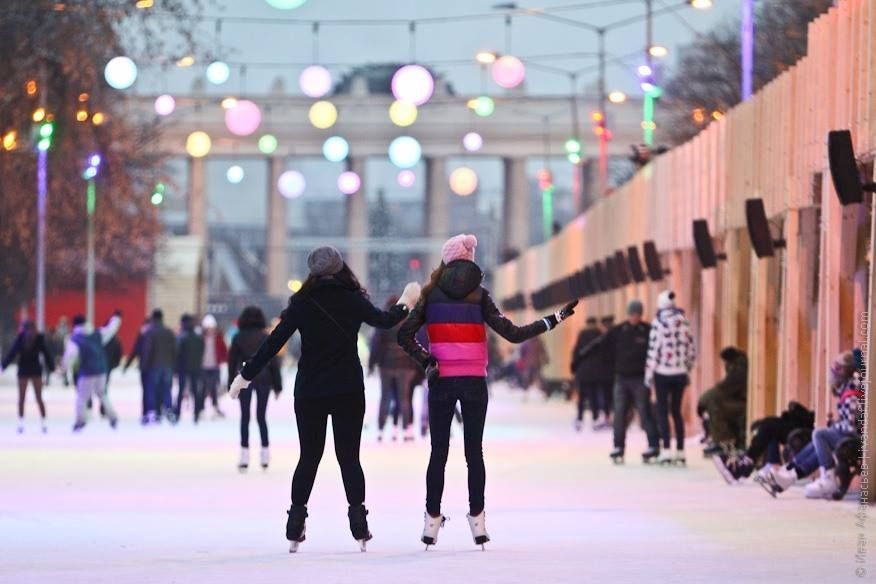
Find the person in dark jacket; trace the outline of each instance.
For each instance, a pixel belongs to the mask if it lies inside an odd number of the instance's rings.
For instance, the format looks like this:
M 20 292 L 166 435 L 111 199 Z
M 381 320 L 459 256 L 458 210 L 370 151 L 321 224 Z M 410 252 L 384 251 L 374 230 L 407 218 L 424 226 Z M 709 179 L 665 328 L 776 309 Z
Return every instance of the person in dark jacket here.
M 238 468 L 244 472 L 249 466 L 249 430 L 252 395 L 256 395 L 256 417 L 259 428 L 261 442 L 260 463 L 263 468 L 269 467 L 269 438 L 266 414 L 269 395 L 272 389 L 278 397 L 282 390 L 282 383 L 279 358 L 275 356 L 268 363 L 239 395 L 241 414 L 240 424 L 241 452 Z M 246 357 L 255 353 L 268 337 L 266 330 L 267 323 L 263 311 L 257 306 L 247 306 L 242 312 L 238 320 L 239 330 L 232 340 L 228 355 L 228 379 L 233 380 L 240 370 Z
M 178 383 L 178 391 L 175 406 L 175 415 L 177 423 L 181 418 L 182 403 L 186 393 L 191 394 L 194 400 L 194 421 L 197 425 L 204 406 L 204 398 L 201 380 L 202 363 L 204 352 L 204 341 L 202 336 L 196 331 L 194 318 L 190 314 L 185 314 L 181 317 L 180 330 L 177 340 L 177 359 L 176 368 Z
M 707 455 L 740 449 L 744 444 L 746 429 L 747 380 L 748 370 L 747 354 L 735 347 L 726 347 L 719 353 L 725 367 L 725 376 L 711 388 L 702 394 L 698 401 L 697 412 L 704 420 L 704 426 L 708 427 L 709 435 L 713 445 L 705 449 Z
M 429 417 L 431 437 L 431 453 L 427 474 L 426 509 L 422 541 L 428 545 L 436 544 L 438 531 L 444 520 L 441 510 L 445 469 L 449 451 L 450 429 L 457 400 L 462 405 L 465 456 L 468 468 L 469 502 L 469 522 L 475 543 L 481 545 L 489 540 L 485 527 L 484 506 L 485 469 L 482 448 L 482 441 L 488 402 L 486 375 L 487 362 L 486 325 L 510 342 L 520 343 L 551 330 L 573 313 L 574 302 L 557 312 L 524 326 L 517 326 L 503 316 L 482 284 L 483 273 L 474 260 L 477 239 L 472 235 L 458 235 L 447 241 L 442 248 L 442 262 L 432 274 L 430 281 L 423 289 L 419 300 L 399 330 L 398 343 L 426 370 L 429 386 Z M 430 346 L 427 351 L 416 339 L 417 331 L 425 325 L 428 331 Z
M 378 441 L 382 440 L 384 428 L 393 402 L 401 415 L 405 442 L 414 440 L 413 429 L 412 384 L 418 369 L 415 363 L 397 343 L 398 327 L 391 329 L 376 329 L 373 334 L 369 359 L 369 373 L 373 373 L 375 367 L 380 369 L 381 397 L 378 415 Z M 388 310 L 399 302 L 398 295 L 390 295 L 384 309 Z M 396 414 L 393 429 L 393 440 L 397 439 L 396 433 L 398 416 Z
M 256 377 L 286 343 L 297 329 L 301 335 L 301 354 L 294 389 L 296 418 L 300 445 L 300 458 L 293 477 L 286 535 L 292 552 L 303 539 L 307 505 L 325 444 L 328 417 L 331 416 L 336 455 L 340 466 L 349 508 L 348 513 L 352 535 L 363 547 L 372 534 L 368 529 L 364 478 L 359 455 L 365 409 L 364 378 L 357 347 L 359 329 L 363 323 L 380 328 L 392 328 L 405 318 L 419 291 L 417 284 L 408 284 L 399 304 L 384 312 L 370 302 L 365 291 L 336 248 L 327 246 L 314 249 L 306 258 L 310 274 L 300 290 L 292 296 L 278 324 L 253 357 L 247 360 L 230 386 L 229 396 L 233 398 Z
M 639 300 L 633 300 L 628 305 L 627 310 L 628 320 L 610 329 L 579 352 L 578 358 L 587 358 L 596 350 L 603 349 L 609 352 L 613 358 L 615 378 L 613 392 L 614 410 L 614 449 L 610 454 L 611 458 L 617 461 L 622 460 L 625 450 L 627 426 L 627 413 L 631 403 L 634 403 L 642 425 L 646 433 L 649 447 L 642 455 L 644 461 L 649 461 L 659 455 L 659 436 L 656 428 L 654 410 L 650 395 L 650 388 L 645 385 L 644 380 L 650 330 L 650 326 L 642 320 L 643 306 Z
M 139 359 L 142 364 L 143 353 L 145 346 L 145 340 L 150 328 L 152 322 L 151 318 L 146 318 L 139 330 L 130 354 L 126 360 L 123 368 L 123 372 L 127 371 L 135 359 Z M 147 411 L 147 405 L 148 390 L 147 379 L 144 368 L 141 366 L 139 372 L 142 393 L 141 396 L 141 424 L 148 424 Z
M 5 370 L 12 362 L 17 360 L 18 396 L 18 418 L 17 433 L 24 433 L 24 409 L 26 393 L 28 384 L 32 385 L 40 414 L 42 431 L 47 432 L 46 419 L 46 409 L 42 398 L 43 378 L 43 366 L 50 372 L 55 368 L 54 360 L 44 335 L 38 332 L 34 322 L 26 320 L 21 323 L 20 331 L 8 353 L 4 356 L 0 367 L 0 371 Z
M 172 395 L 173 371 L 176 364 L 176 340 L 172 331 L 163 324 L 163 313 L 159 308 L 152 312 L 151 325 L 143 340 L 143 350 L 140 362 L 140 369 L 145 372 L 147 384 L 147 423 L 159 422 L 161 413 L 171 422 L 175 422 L 176 418 L 172 401 Z
M 597 359 L 598 355 L 592 354 L 584 359 L 577 357 L 578 353 L 602 334 L 597 324 L 597 319 L 591 316 L 586 319 L 585 328 L 580 331 L 572 352 L 571 371 L 574 376 L 578 394 L 577 407 L 577 416 L 575 424 L 576 430 L 580 431 L 583 425 L 584 410 L 588 401 L 592 411 L 593 425 L 595 429 L 598 422 L 600 409 L 598 401 L 601 397 L 599 384 L 600 370 L 605 366 Z

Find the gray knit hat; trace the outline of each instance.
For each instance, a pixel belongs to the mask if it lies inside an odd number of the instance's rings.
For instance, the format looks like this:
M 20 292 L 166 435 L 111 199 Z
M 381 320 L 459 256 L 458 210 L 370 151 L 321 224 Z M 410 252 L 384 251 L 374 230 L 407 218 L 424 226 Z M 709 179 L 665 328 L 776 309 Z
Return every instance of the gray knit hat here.
M 329 276 L 339 273 L 343 268 L 344 264 L 344 260 L 339 250 L 332 246 L 322 246 L 311 251 L 307 258 L 307 264 L 311 275 L 318 276 Z
M 641 301 L 637 300 L 633 300 L 628 303 L 627 308 L 627 315 L 637 314 L 642 315 L 644 311 L 643 305 Z

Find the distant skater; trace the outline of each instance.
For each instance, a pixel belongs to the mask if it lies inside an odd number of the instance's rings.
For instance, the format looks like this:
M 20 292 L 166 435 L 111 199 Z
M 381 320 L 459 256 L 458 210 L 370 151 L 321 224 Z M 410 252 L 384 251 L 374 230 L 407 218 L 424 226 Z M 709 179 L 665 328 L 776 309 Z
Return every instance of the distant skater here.
M 37 331 L 36 325 L 31 320 L 26 320 L 21 323 L 20 331 L 8 353 L 3 358 L 0 370 L 5 370 L 13 361 L 17 361 L 18 395 L 18 414 L 17 433 L 24 433 L 24 410 L 26 394 L 28 384 L 32 385 L 40 414 L 42 433 L 47 432 L 46 419 L 46 409 L 42 398 L 43 378 L 44 366 L 46 371 L 51 371 L 55 368 L 54 361 L 45 336 Z

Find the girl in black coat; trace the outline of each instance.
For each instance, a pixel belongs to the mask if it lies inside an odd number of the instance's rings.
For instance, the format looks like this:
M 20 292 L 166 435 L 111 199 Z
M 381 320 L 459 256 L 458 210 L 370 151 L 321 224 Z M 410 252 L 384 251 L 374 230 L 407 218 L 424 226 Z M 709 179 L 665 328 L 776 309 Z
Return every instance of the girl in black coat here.
M 24 405 L 28 383 L 33 385 L 37 403 L 41 417 L 42 432 L 46 433 L 46 409 L 42 398 L 43 376 L 43 364 L 49 372 L 54 370 L 54 361 L 43 334 L 38 333 L 35 324 L 31 321 L 23 321 L 19 334 L 10 350 L 0 363 L 0 370 L 5 370 L 17 357 L 18 369 L 17 373 L 19 390 L 18 397 L 18 425 L 17 430 L 19 434 L 24 432 Z M 43 362 L 40 361 L 40 355 L 43 355 Z
M 371 538 L 365 505 L 365 482 L 359 455 L 365 407 L 363 372 L 357 349 L 358 332 L 363 323 L 379 328 L 392 328 L 403 320 L 419 294 L 419 285 L 409 284 L 399 303 L 385 312 L 374 306 L 337 249 L 329 246 L 312 250 L 307 260 L 310 274 L 299 292 L 292 296 L 280 322 L 254 356 L 245 363 L 231 385 L 229 393 L 232 398 L 255 378 L 266 364 L 273 358 L 296 330 L 301 332 L 301 353 L 294 390 L 296 418 L 300 444 L 300 458 L 293 477 L 286 533 L 293 552 L 304 538 L 306 509 L 325 444 L 328 416 L 332 417 L 335 451 L 341 471 L 349 508 L 350 530 L 364 551 L 366 541 Z
M 249 458 L 249 429 L 252 395 L 256 394 L 256 416 L 260 433 L 261 445 L 260 462 L 263 469 L 269 466 L 269 441 L 266 412 L 269 395 L 272 388 L 278 398 L 282 390 L 282 381 L 280 371 L 279 360 L 275 357 L 269 360 L 268 366 L 252 379 L 248 387 L 242 389 L 239 395 L 241 414 L 240 424 L 241 446 L 241 454 L 238 468 L 242 472 L 248 468 Z M 247 306 L 238 318 L 238 331 L 232 340 L 228 356 L 228 379 L 232 380 L 239 372 L 246 357 L 255 353 L 268 337 L 266 330 L 266 319 L 262 310 L 255 306 Z

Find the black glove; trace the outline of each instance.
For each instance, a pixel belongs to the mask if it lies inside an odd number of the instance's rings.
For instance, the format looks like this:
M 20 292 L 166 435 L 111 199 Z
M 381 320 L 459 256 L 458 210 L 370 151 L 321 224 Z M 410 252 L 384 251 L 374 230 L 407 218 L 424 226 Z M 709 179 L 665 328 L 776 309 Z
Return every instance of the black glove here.
M 574 309 L 577 305 L 579 301 L 575 300 L 570 302 L 554 314 L 549 315 L 544 319 L 548 326 L 548 330 L 552 330 L 554 328 L 561 322 L 574 314 Z
M 440 375 L 439 370 L 439 366 L 437 360 L 433 357 L 429 357 L 424 364 L 425 373 L 427 378 L 430 383 L 437 380 Z
M 113 316 L 116 316 L 121 317 L 122 315 L 122 310 L 117 308 L 113 313 Z

